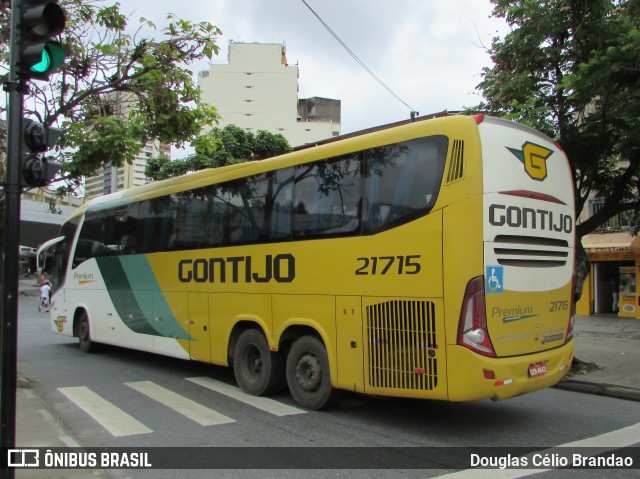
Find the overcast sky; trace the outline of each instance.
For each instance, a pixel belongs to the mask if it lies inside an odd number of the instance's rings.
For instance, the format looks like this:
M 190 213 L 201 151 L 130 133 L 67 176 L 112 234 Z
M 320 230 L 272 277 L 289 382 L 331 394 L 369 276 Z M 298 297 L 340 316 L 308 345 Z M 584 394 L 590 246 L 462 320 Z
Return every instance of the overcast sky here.
M 409 106 L 423 114 L 446 110 L 457 110 L 477 104 L 481 98 L 475 88 L 479 82 L 482 68 L 490 65 L 490 59 L 482 45 L 488 47 L 496 33 L 506 31 L 503 22 L 490 17 L 492 7 L 489 0 L 305 0 L 353 52 Z M 408 118 L 411 110 L 385 90 L 358 65 L 322 25 L 301 0 L 120 0 L 122 13 L 133 14 L 132 22 L 143 16 L 153 21 L 159 27 L 166 22 L 166 14 L 170 12 L 190 21 L 208 21 L 224 31 L 218 42 L 221 49 L 213 63 L 227 63 L 228 41 L 271 43 L 286 43 L 288 64 L 299 64 L 299 98 L 318 96 L 342 100 L 342 134 Z M 203 61 L 195 70 L 208 70 L 208 61 Z

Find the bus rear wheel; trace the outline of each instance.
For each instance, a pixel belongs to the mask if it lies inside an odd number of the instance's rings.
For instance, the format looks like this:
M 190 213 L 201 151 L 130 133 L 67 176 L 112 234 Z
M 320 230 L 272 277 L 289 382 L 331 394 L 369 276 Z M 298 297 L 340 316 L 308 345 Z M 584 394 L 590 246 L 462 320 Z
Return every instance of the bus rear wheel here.
M 276 352 L 271 352 L 267 340 L 261 332 L 255 329 L 248 329 L 239 336 L 234 349 L 233 360 L 233 368 L 236 379 L 241 389 L 246 393 L 258 396 L 270 395 L 280 388 L 284 380 L 284 367 L 281 354 Z
M 332 386 L 329 368 L 329 364 L 325 346 L 319 339 L 313 336 L 303 336 L 296 340 L 293 344 L 287 358 L 286 369 L 287 383 L 291 394 L 298 404 L 308 409 L 319 410 L 332 404 L 335 400 L 336 392 Z

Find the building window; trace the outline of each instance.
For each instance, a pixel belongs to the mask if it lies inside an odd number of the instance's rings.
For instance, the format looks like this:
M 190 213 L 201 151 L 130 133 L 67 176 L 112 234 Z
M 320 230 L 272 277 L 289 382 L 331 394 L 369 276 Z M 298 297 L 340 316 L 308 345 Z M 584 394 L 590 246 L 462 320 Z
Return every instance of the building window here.
M 599 229 L 611 230 L 612 229 L 618 229 L 630 227 L 633 220 L 632 212 L 624 212 L 608 219 L 599 226 Z M 591 217 L 598 213 L 604 206 L 605 202 L 602 198 L 590 199 L 588 204 L 589 212 L 589 217 Z

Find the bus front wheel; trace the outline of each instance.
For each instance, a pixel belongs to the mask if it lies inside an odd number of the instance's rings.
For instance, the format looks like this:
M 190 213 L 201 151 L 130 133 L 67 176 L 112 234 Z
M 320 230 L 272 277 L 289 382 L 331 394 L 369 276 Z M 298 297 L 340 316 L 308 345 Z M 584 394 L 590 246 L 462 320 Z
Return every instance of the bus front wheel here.
M 78 334 L 79 342 L 79 346 L 80 350 L 87 353 L 91 352 L 96 348 L 91 338 L 89 321 L 87 313 L 83 312 L 79 319 Z
M 293 344 L 287 358 L 286 371 L 287 383 L 291 394 L 298 404 L 308 409 L 319 410 L 332 404 L 335 398 L 336 393 L 331 383 L 328 358 L 324 344 L 317 338 L 313 336 L 303 336 L 296 340 Z
M 272 394 L 282 385 L 284 378 L 284 369 L 281 353 L 271 352 L 267 340 L 261 332 L 255 329 L 248 329 L 240 335 L 235 345 L 233 357 L 233 368 L 236 379 L 241 389 L 247 393 L 258 396 Z

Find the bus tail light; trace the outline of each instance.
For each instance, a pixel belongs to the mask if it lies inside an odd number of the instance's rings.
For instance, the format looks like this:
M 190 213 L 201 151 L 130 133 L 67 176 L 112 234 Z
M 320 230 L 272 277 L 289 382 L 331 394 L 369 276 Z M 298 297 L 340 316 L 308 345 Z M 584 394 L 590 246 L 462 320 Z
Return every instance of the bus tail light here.
M 485 298 L 484 291 L 484 278 L 480 275 L 469 282 L 466 289 L 460 314 L 457 344 L 465 347 L 479 354 L 495 358 L 496 354 L 489 337 L 487 326 Z

